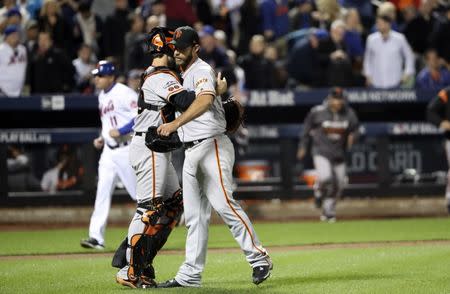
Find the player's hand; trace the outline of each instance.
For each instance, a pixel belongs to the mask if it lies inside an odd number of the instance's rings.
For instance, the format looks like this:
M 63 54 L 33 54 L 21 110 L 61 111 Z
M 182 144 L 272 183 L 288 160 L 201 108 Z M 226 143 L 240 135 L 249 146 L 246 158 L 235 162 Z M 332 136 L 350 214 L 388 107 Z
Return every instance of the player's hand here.
M 306 152 L 305 148 L 299 148 L 297 154 L 297 159 L 302 160 L 303 160 L 304 156 L 305 158 Z
M 104 141 L 102 137 L 97 137 L 99 138 L 94 139 L 93 144 L 96 149 L 101 149 L 104 145 Z
M 158 127 L 157 131 L 158 135 L 163 136 L 168 136 L 172 133 L 176 131 L 178 128 L 174 120 L 173 122 L 163 124 Z
M 113 138 L 117 138 L 121 136 L 119 131 L 116 129 L 112 129 L 109 131 L 109 135 Z
M 447 120 L 443 120 L 440 124 L 440 128 L 443 130 L 448 131 L 450 131 L 450 121 Z
M 221 73 L 220 71 L 217 76 L 217 83 L 216 90 L 218 95 L 220 95 L 224 94 L 227 90 L 227 81 L 225 77 L 222 78 Z

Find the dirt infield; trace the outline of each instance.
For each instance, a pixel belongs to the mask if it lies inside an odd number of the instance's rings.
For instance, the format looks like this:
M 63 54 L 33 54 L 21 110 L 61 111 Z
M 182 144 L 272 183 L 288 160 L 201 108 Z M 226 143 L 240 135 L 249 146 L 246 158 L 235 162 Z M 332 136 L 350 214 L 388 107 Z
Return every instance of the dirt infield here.
M 371 242 L 340 243 L 326 244 L 312 244 L 304 245 L 282 246 L 271 246 L 267 247 L 269 252 L 280 252 L 291 251 L 312 250 L 341 249 L 364 248 L 398 247 L 405 246 L 430 245 L 450 245 L 450 240 L 418 240 L 416 241 L 393 241 Z M 106 257 L 112 257 L 113 252 L 104 252 L 94 251 L 96 252 L 84 253 L 51 254 L 29 255 L 18 255 L 0 256 L 0 261 L 29 259 L 62 259 L 60 258 L 69 259 L 89 258 Z M 238 253 L 242 251 L 238 248 L 212 248 L 207 251 L 214 253 Z M 164 249 L 158 253 L 161 255 L 182 255 L 185 251 L 180 249 L 178 250 L 164 250 Z

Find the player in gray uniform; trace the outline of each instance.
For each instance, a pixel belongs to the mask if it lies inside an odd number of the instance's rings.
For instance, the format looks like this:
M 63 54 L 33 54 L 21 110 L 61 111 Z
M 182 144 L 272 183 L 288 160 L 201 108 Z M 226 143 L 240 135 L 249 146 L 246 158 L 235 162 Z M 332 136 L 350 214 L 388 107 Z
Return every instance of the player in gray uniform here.
M 171 161 L 171 152 L 162 153 L 149 150 L 145 144 L 145 137 L 149 127 L 156 127 L 175 118 L 175 108 L 183 112 L 194 101 L 195 95 L 194 91 L 189 92 L 183 89 L 178 75 L 174 70 L 173 47 L 167 43 L 172 39 L 173 31 L 162 27 L 156 27 L 149 33 L 148 40 L 149 50 L 153 58 L 152 64 L 145 72 L 141 80 L 140 95 L 138 99 L 138 114 L 135 119 L 134 129 L 135 133 L 130 146 L 130 162 L 136 174 L 137 181 L 136 196 L 138 204 L 137 210 L 129 226 L 125 255 L 126 261 L 116 276 L 116 280 L 119 284 L 133 288 L 145 288 L 157 286 L 154 280 L 155 276 L 152 262 L 158 251 L 163 246 L 183 209 L 181 191 L 177 175 Z
M 332 222 L 336 221 L 336 202 L 339 197 L 346 182 L 346 177 L 345 156 L 346 152 L 353 144 L 358 133 L 358 119 L 353 109 L 346 104 L 343 90 L 338 87 L 332 88 L 327 98 L 322 105 L 314 106 L 305 119 L 303 133 L 297 155 L 298 159 L 302 160 L 306 153 L 307 148 L 311 143 L 313 161 L 318 177 L 315 186 L 315 195 L 316 205 L 318 208 L 322 207 L 322 211 L 321 220 Z
M 262 246 L 249 219 L 237 201 L 233 198 L 232 171 L 234 163 L 234 149 L 230 140 L 225 134 L 226 123 L 221 98 L 216 96 L 214 77 L 214 70 L 197 55 L 200 48 L 198 34 L 193 28 L 186 26 L 176 29 L 172 43 L 175 45 L 175 61 L 182 69 L 183 87 L 196 92 L 196 98 L 190 107 L 172 122 L 161 125 L 158 129 L 159 134 L 166 136 L 178 130 L 179 135 L 185 146 L 185 159 L 183 169 L 184 208 L 186 226 L 188 230 L 186 242 L 186 257 L 175 278 L 157 285 L 162 288 L 177 287 L 199 287 L 201 283 L 201 274 L 204 268 L 206 257 L 208 237 L 208 228 L 212 206 L 228 226 L 233 236 L 240 246 L 253 270 L 253 283 L 259 284 L 269 277 L 272 267 L 272 263 L 266 251 Z

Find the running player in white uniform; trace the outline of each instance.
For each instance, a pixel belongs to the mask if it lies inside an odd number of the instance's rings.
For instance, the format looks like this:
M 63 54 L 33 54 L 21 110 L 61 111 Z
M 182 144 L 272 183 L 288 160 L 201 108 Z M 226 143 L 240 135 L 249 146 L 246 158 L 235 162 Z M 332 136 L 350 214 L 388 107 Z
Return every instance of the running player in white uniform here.
M 262 246 L 249 219 L 237 201 L 233 199 L 232 180 L 232 171 L 234 163 L 234 149 L 232 143 L 225 134 L 226 123 L 223 108 L 220 97 L 216 97 L 215 84 L 215 74 L 212 68 L 197 56 L 199 49 L 199 39 L 197 33 L 192 27 L 179 27 L 174 33 L 175 61 L 183 70 L 183 87 L 196 92 L 196 98 L 190 107 L 172 122 L 164 124 L 157 129 L 159 133 L 166 136 L 177 130 L 179 135 L 185 146 L 185 160 L 183 170 L 183 179 L 185 222 L 188 229 L 186 244 L 186 257 L 175 278 L 157 285 L 162 288 L 181 287 L 199 287 L 201 283 L 201 274 L 204 268 L 206 257 L 208 237 L 208 228 L 212 206 L 222 218 L 229 228 L 233 236 L 240 246 L 253 270 L 253 283 L 259 284 L 269 277 L 272 263 L 266 251 Z
M 98 96 L 99 102 L 99 108 L 102 125 L 102 129 L 100 137 L 96 138 L 93 143 L 97 149 L 104 148 L 99 161 L 98 174 L 98 180 L 95 204 L 94 210 L 90 220 L 89 235 L 88 239 L 81 240 L 81 246 L 87 248 L 104 249 L 104 234 L 111 203 L 111 197 L 119 177 L 132 199 L 136 200 L 136 179 L 135 174 L 129 162 L 129 145 L 131 137 L 131 132 L 135 117 L 137 113 L 137 95 L 135 91 L 128 87 L 120 83 L 115 83 L 115 67 L 111 62 L 105 61 L 100 61 L 97 66 L 92 72 L 95 77 L 95 83 L 97 88 L 102 90 Z

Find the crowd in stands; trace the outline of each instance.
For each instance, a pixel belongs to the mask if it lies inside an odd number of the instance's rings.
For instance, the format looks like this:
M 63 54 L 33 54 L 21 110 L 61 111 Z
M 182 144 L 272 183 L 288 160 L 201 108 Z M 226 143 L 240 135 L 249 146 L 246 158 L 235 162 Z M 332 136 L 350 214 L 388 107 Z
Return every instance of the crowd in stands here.
M 137 88 L 140 74 L 150 63 L 150 57 L 145 54 L 146 33 L 156 26 L 178 27 L 189 24 L 199 31 L 202 48 L 199 56 L 223 73 L 236 97 L 244 90 L 323 87 L 336 86 L 351 87 L 440 89 L 450 84 L 450 4 L 447 0 L 232 0 L 2 0 L 0 6 L 0 96 L 20 96 L 47 93 L 95 93 L 90 73 L 98 60 L 105 59 L 114 61 L 122 73 L 118 80 Z

